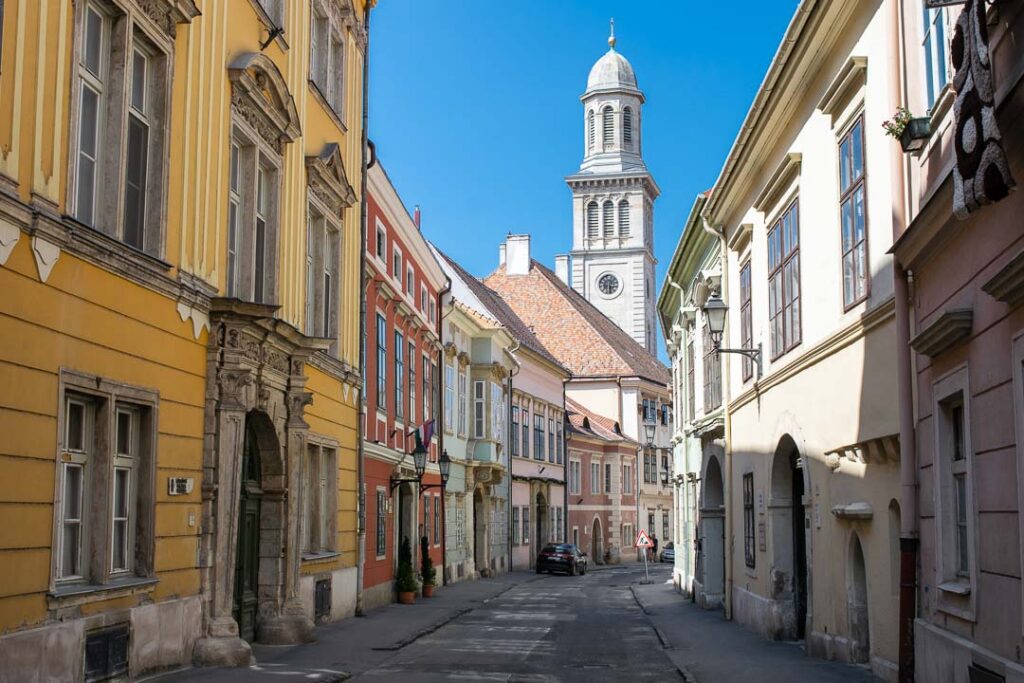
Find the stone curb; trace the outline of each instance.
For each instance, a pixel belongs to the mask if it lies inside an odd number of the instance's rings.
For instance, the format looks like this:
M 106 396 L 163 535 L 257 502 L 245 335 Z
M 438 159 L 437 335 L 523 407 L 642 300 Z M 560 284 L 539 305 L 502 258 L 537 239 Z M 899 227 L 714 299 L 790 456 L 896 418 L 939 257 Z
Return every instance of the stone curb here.
M 651 618 L 653 614 L 643 603 L 637 594 L 633 585 L 630 585 L 630 591 L 637 605 L 645 615 L 655 632 L 664 650 L 672 650 L 674 649 L 667 635 Z M 686 683 L 697 683 L 697 679 L 693 675 L 685 666 L 674 661 L 669 657 Z

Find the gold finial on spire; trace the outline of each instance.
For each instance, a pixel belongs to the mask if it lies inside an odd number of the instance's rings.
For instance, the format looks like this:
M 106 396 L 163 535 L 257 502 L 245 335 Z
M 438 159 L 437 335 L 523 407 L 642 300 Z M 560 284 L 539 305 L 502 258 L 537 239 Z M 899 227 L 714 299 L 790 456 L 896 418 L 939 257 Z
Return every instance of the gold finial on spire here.
M 614 49 L 616 42 L 614 31 L 614 18 L 610 18 L 610 35 L 608 39 L 608 43 L 610 48 Z

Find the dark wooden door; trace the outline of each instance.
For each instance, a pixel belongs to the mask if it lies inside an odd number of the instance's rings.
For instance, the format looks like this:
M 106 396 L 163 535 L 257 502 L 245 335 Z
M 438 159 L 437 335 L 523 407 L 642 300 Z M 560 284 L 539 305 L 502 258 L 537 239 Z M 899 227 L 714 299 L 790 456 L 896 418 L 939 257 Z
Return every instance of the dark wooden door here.
M 258 584 L 260 510 L 262 494 L 260 483 L 259 451 L 251 428 L 247 427 L 243 455 L 237 552 L 235 573 L 234 616 L 239 628 L 240 636 L 247 641 L 254 641 L 256 624 Z

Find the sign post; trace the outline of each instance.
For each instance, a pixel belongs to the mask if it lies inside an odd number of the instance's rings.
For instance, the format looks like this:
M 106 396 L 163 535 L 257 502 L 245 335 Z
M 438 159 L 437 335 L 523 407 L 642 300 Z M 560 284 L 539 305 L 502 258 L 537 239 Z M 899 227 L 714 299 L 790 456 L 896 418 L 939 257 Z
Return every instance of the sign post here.
M 649 577 L 647 555 L 647 550 L 653 547 L 653 542 L 650 538 L 645 530 L 640 530 L 635 542 L 634 546 L 643 550 L 642 554 L 644 562 L 645 574 L 645 583 L 650 583 Z

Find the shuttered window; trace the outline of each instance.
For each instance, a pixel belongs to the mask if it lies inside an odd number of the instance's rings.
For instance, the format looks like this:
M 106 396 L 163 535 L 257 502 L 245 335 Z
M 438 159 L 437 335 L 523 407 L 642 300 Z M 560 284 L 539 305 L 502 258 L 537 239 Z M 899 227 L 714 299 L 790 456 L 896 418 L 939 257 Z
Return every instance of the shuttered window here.
M 618 206 L 619 234 L 621 236 L 628 236 L 630 233 L 630 206 L 627 200 L 621 200 Z
M 602 110 L 603 145 L 606 150 L 611 148 L 613 144 L 614 130 L 614 115 L 611 107 L 607 106 Z
M 587 142 L 588 146 L 588 153 L 592 151 L 595 143 L 595 120 L 594 111 L 590 110 L 588 113 L 588 122 L 587 120 L 588 132 Z
M 602 209 L 602 213 L 603 233 L 605 238 L 614 236 L 614 206 L 612 201 L 608 200 L 604 202 Z
M 590 202 L 587 207 L 587 235 L 591 238 L 595 238 L 599 236 L 598 219 L 598 206 L 596 202 Z
M 625 148 L 630 149 L 632 148 L 632 113 L 631 108 L 627 107 L 623 111 L 623 144 Z

